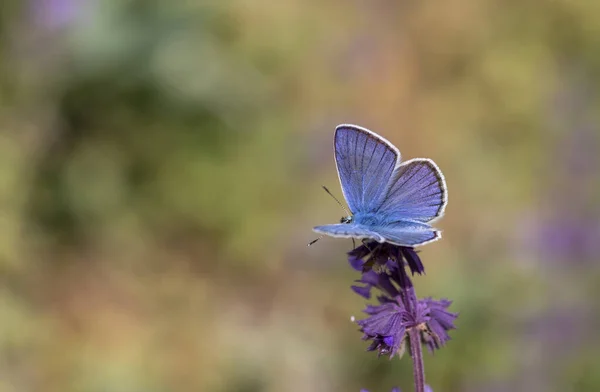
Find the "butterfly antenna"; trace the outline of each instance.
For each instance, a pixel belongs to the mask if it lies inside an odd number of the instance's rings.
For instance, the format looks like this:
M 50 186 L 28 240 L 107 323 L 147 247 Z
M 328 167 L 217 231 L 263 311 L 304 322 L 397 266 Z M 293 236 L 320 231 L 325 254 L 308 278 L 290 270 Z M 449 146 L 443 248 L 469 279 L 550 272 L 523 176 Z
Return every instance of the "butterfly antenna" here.
M 352 215 L 346 207 L 331 193 L 327 187 L 323 185 L 322 187 L 338 204 L 345 211 L 348 216 Z M 308 247 L 312 245 L 323 238 L 323 234 L 321 236 L 314 240 L 308 243 Z M 353 238 L 353 242 L 354 244 L 354 240 Z
M 346 207 L 331 193 L 327 187 L 323 185 L 322 187 L 340 206 L 346 213 L 348 216 L 352 215 Z
M 322 235 L 316 239 L 311 241 L 311 242 L 308 243 L 308 246 L 311 246 L 312 245 L 318 241 L 323 238 L 323 235 Z

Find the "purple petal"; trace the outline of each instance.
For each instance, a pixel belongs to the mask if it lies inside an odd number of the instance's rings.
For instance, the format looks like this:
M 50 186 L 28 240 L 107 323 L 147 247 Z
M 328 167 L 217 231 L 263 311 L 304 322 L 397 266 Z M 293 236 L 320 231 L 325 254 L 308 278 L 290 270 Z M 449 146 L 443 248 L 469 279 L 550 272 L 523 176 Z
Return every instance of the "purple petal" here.
M 363 297 L 367 299 L 371 299 L 371 287 L 373 287 L 369 285 L 362 287 L 364 286 L 356 286 L 354 285 L 350 287 L 354 292 Z
M 370 271 L 363 273 L 361 280 L 364 284 L 365 283 L 375 286 L 379 284 L 380 279 L 380 274 L 377 273 L 373 271 Z
M 362 271 L 362 268 L 365 262 L 362 260 L 364 259 L 351 255 L 348 256 L 348 261 L 352 268 L 356 270 L 357 271 Z
M 395 342 L 394 337 L 392 336 L 386 336 L 383 338 L 383 342 L 387 345 L 391 347 L 393 347 Z
M 390 275 L 392 280 L 398 284 L 402 290 L 409 289 L 413 287 L 412 283 L 405 270 L 404 267 L 400 251 L 398 250 L 398 258 L 400 264 L 396 263 L 390 270 Z
M 364 312 L 371 315 L 365 319 L 356 321 L 365 335 L 363 340 L 373 340 L 367 351 L 372 351 L 377 350 L 381 356 L 382 354 L 394 356 L 400 349 L 406 336 L 406 312 L 403 307 L 394 302 L 389 302 L 378 306 L 372 305 L 368 305 Z
M 455 329 L 454 320 L 458 317 L 457 313 L 448 312 L 446 309 L 451 305 L 452 301 L 445 299 L 440 300 L 436 301 L 430 298 L 425 299 L 420 302 L 426 303 L 429 308 L 430 312 L 431 319 L 434 320 L 442 326 L 446 330 Z
M 406 247 L 401 247 L 400 249 L 402 254 L 404 258 L 407 262 L 413 276 L 415 273 L 419 274 L 423 274 L 425 271 L 424 266 L 420 259 L 418 255 L 414 250 L 414 248 Z

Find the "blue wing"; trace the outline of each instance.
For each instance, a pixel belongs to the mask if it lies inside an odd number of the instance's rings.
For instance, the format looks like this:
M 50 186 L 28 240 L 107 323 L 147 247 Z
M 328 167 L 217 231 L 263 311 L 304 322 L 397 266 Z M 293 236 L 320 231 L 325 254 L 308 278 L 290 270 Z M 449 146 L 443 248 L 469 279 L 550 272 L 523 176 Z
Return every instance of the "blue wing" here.
M 397 164 L 400 160 L 400 153 L 391 143 L 368 130 L 354 125 L 339 125 L 336 129 L 334 138 L 335 158 L 343 194 L 352 213 L 377 211 L 388 192 L 389 184 Z
M 313 230 L 318 233 L 328 235 L 333 237 L 350 238 L 355 238 L 360 239 L 367 238 L 375 240 L 381 243 L 385 240 L 382 236 L 363 225 L 360 225 L 353 223 L 347 224 L 334 224 L 318 226 L 314 227 Z
M 375 232 L 384 238 L 385 242 L 401 246 L 416 246 L 435 241 L 441 238 L 441 232 L 431 227 L 429 224 L 417 221 L 403 220 L 376 227 L 370 228 Z
M 380 226 L 368 226 L 355 223 L 345 224 L 333 224 L 314 227 L 314 231 L 318 233 L 336 237 L 361 239 L 366 238 L 372 239 L 380 243 L 385 242 L 401 246 L 415 246 L 434 241 L 441 238 L 441 233 L 425 223 L 414 221 L 400 221 Z
M 443 215 L 447 202 L 447 189 L 443 175 L 435 163 L 428 159 L 418 158 L 406 162 L 398 166 L 391 181 L 392 185 L 379 209 L 378 213 L 383 214 L 388 221 L 407 220 L 414 220 L 422 222 L 430 222 Z

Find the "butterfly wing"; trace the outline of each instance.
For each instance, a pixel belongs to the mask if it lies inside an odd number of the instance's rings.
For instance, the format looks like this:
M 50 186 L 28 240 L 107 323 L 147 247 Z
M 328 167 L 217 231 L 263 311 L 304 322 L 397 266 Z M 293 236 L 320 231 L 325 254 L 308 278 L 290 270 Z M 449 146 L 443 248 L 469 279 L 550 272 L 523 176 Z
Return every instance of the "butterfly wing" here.
M 348 238 L 355 238 L 360 239 L 367 238 L 375 240 L 381 243 L 385 240 L 381 235 L 365 226 L 352 223 L 348 224 L 333 224 L 313 227 L 313 230 L 318 233 L 328 235 L 333 237 Z
M 397 164 L 400 160 L 400 153 L 391 143 L 378 135 L 366 129 L 353 125 L 339 125 L 336 129 L 334 139 L 335 157 L 339 178 L 344 196 L 352 213 L 377 211 L 388 192 L 389 184 Z
M 374 232 L 383 237 L 384 241 L 395 245 L 412 247 L 421 245 L 441 239 L 441 232 L 431 227 L 429 224 L 417 221 L 403 220 L 381 226 L 369 228 Z
M 346 224 L 333 224 L 314 227 L 315 232 L 335 237 L 346 238 L 354 238 L 361 239 L 365 238 L 372 239 L 380 243 L 387 242 L 395 245 L 406 246 L 415 246 L 434 241 L 441 238 L 441 233 L 425 223 L 414 221 L 400 221 L 382 226 L 368 226 L 354 223 Z
M 391 180 L 391 186 L 378 212 L 384 214 L 389 221 L 412 220 L 423 222 L 431 222 L 443 215 L 447 202 L 447 190 L 444 177 L 435 163 L 429 159 L 418 158 L 407 161 L 398 166 Z

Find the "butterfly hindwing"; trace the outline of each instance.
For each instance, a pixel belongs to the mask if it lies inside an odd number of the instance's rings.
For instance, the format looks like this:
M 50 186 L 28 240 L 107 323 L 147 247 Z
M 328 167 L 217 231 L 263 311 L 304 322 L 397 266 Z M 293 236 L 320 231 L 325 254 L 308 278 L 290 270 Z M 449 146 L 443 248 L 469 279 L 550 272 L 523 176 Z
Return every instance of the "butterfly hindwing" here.
M 431 242 L 441 238 L 441 232 L 433 228 L 428 224 L 416 221 L 399 221 L 381 226 L 369 228 L 374 232 L 383 237 L 385 242 L 401 246 L 416 246 Z
M 399 166 L 394 173 L 389 190 L 380 208 L 380 213 L 386 215 L 391 220 L 409 219 L 424 222 L 429 222 L 441 216 L 447 203 L 447 191 L 443 175 L 435 163 L 429 159 L 418 158 L 405 162 Z

